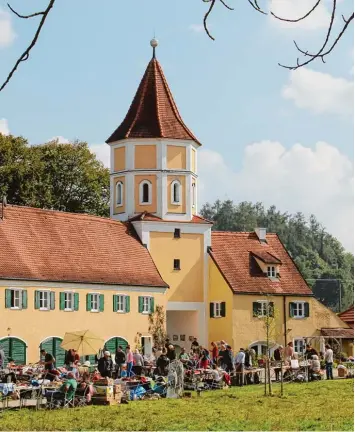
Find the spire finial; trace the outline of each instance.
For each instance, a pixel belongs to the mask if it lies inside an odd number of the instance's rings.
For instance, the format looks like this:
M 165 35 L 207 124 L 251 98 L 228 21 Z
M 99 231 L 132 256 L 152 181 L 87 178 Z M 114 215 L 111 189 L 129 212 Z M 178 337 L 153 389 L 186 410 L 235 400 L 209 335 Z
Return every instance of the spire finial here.
M 158 40 L 154 37 L 150 42 L 151 47 L 152 45 L 153 51 L 153 58 L 155 58 L 155 50 L 158 45 Z

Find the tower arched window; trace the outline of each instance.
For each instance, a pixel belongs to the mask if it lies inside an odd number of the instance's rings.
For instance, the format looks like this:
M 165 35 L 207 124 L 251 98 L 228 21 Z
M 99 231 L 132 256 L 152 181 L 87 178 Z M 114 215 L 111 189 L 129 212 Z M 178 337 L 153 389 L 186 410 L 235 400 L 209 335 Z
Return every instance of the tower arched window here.
M 119 206 L 123 205 L 123 196 L 124 194 L 123 183 L 119 181 L 119 182 L 116 183 L 116 205 Z
M 142 205 L 146 205 L 151 204 L 152 200 L 152 186 L 151 182 L 145 180 L 140 183 L 139 193 L 140 197 L 140 204 Z
M 192 207 L 195 207 L 196 205 L 196 184 L 194 183 L 192 183 Z
M 171 198 L 172 204 L 176 204 L 176 205 L 181 203 L 181 185 L 179 181 L 177 180 L 176 180 L 172 182 L 171 187 Z

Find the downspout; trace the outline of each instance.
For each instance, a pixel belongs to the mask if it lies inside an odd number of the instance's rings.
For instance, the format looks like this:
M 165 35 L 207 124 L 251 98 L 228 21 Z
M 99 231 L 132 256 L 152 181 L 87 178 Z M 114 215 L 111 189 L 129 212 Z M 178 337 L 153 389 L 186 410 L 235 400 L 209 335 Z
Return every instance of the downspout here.
M 286 315 L 286 297 L 284 294 L 283 299 L 283 307 L 284 325 L 284 346 L 286 349 L 287 343 L 287 332 Z

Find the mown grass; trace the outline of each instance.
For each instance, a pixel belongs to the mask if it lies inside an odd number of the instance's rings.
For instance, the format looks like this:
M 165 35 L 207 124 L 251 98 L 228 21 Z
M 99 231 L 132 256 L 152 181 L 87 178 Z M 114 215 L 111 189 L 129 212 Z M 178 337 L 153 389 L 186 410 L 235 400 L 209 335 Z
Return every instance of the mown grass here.
M 190 399 L 146 401 L 137 401 L 113 407 L 91 407 L 53 411 L 42 410 L 37 412 L 29 409 L 13 412 L 6 412 L 0 416 L 0 430 L 74 430 L 134 430 L 138 431 L 155 430 L 235 430 L 239 431 L 276 430 L 326 431 L 330 430 L 343 431 L 354 431 L 353 414 L 354 380 L 338 380 L 330 382 L 325 381 L 315 383 L 289 384 L 285 386 L 285 394 L 283 398 L 278 397 L 279 386 L 273 385 L 275 397 L 263 397 L 263 386 L 254 386 L 202 393 L 201 397 L 194 396 Z

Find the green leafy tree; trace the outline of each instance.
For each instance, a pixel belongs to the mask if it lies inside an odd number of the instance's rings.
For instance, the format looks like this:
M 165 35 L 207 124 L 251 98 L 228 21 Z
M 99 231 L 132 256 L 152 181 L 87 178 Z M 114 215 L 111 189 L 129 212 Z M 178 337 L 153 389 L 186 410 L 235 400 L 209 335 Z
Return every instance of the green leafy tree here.
M 86 142 L 77 141 L 67 144 L 59 144 L 57 140 L 42 145 L 32 146 L 22 137 L 5 136 L 0 133 L 0 192 L 2 196 L 6 195 L 9 203 L 72 212 L 81 212 L 103 216 L 109 216 L 109 198 L 110 194 L 109 181 L 109 172 L 90 150 Z

